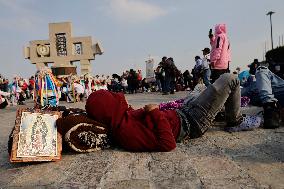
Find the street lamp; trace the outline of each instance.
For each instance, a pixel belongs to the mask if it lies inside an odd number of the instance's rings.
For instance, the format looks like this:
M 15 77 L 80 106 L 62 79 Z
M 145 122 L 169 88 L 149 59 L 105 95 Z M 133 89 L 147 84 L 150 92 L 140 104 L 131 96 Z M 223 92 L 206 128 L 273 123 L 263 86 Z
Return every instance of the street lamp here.
M 271 32 L 271 46 L 273 50 L 273 40 L 272 27 L 272 22 L 271 15 L 275 13 L 276 12 L 270 11 L 265 15 L 269 16 L 268 15 L 270 16 L 270 20 Z

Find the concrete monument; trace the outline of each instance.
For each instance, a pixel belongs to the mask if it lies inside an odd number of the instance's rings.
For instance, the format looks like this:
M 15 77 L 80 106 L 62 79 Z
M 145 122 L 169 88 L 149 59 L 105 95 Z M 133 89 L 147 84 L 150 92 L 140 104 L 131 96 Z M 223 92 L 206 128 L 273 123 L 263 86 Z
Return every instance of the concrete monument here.
M 154 59 L 149 56 L 149 59 L 145 61 L 146 65 L 146 78 L 148 82 L 151 82 L 155 80 L 154 65 Z
M 28 47 L 24 47 L 24 55 L 25 59 L 29 59 L 32 64 L 36 64 L 37 69 L 48 66 L 48 64 L 52 64 L 51 68 L 54 75 L 63 75 L 76 74 L 76 66 L 73 65 L 73 62 L 80 61 L 81 75 L 83 75 L 91 72 L 91 67 L 90 60 L 94 60 L 97 54 L 101 55 L 104 52 L 99 42 L 92 44 L 92 39 L 90 36 L 84 37 L 72 37 L 72 22 L 63 22 L 61 23 L 49 23 L 49 40 L 35 40 L 29 42 L 30 46 Z

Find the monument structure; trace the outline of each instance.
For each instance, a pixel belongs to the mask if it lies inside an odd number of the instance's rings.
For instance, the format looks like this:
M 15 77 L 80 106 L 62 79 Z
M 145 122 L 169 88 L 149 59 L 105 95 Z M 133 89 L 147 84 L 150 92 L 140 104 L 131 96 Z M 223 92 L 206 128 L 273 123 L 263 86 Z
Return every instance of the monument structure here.
M 154 60 L 149 54 L 149 56 L 148 60 L 145 61 L 146 65 L 146 78 L 148 82 L 151 82 L 155 80 L 154 65 Z
M 91 36 L 83 37 L 73 37 L 72 32 L 72 22 L 63 22 L 61 23 L 49 23 L 49 40 L 35 40 L 29 42 L 29 47 L 24 47 L 24 55 L 25 59 L 29 59 L 33 65 L 35 63 L 38 70 L 42 67 L 48 67 L 48 64 L 52 64 L 51 68 L 54 75 L 63 75 L 76 74 L 76 66 L 72 63 L 80 60 L 81 76 L 91 72 L 91 65 L 90 60 L 94 60 L 96 54 L 100 55 L 104 52 L 99 42 L 92 44 L 92 40 Z

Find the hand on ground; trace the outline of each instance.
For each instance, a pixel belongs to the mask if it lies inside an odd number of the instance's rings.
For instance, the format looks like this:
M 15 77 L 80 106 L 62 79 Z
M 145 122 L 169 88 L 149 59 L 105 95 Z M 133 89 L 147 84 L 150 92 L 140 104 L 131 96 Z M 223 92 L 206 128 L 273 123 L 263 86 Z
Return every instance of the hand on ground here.
M 156 104 L 149 104 L 144 106 L 144 110 L 147 112 L 149 112 L 155 109 L 159 108 L 160 107 Z

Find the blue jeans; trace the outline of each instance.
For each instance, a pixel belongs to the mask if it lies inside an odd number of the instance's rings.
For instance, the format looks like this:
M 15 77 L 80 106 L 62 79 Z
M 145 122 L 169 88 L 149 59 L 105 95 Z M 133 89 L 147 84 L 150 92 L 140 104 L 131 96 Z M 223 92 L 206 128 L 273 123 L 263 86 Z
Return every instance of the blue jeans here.
M 160 79 L 158 78 L 156 78 L 156 83 L 157 89 L 158 91 L 162 91 L 162 84 Z
M 280 101 L 278 102 L 282 105 L 280 106 L 284 106 L 284 80 L 279 77 L 271 72 L 267 67 L 261 66 L 257 68 L 256 75 L 256 82 L 257 88 L 259 92 L 259 97 L 261 100 L 261 101 L 263 104 L 269 102 L 275 102 Z
M 210 81 L 211 72 L 210 67 L 209 69 L 205 69 L 203 75 L 203 80 L 206 87 L 211 84 Z
M 237 76 L 238 75 L 226 73 L 220 76 L 213 84 L 208 86 L 195 100 L 183 105 L 177 112 L 180 116 L 182 123 L 182 127 L 185 132 L 189 132 L 189 136 L 193 138 L 199 137 L 204 134 L 211 125 L 214 120 L 216 115 L 222 108 L 225 105 L 226 120 L 228 125 L 236 125 L 240 124 L 242 120 L 242 116 L 240 110 L 240 82 Z
M 243 87 L 242 89 L 241 87 L 241 96 L 246 96 L 250 98 L 250 104 L 257 106 L 261 106 L 262 104 L 262 103 L 259 97 L 259 92 L 257 88 L 256 81 L 247 81 Z

